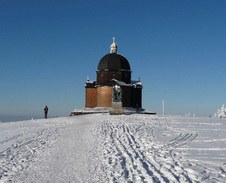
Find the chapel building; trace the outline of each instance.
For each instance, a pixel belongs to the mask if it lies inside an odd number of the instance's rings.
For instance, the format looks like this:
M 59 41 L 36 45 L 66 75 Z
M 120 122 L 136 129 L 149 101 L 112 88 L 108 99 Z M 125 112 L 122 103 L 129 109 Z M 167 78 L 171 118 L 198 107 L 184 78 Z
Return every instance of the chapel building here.
M 136 107 L 142 108 L 142 89 L 143 87 L 141 81 L 131 81 L 131 73 L 132 73 L 130 65 L 127 59 L 122 55 L 117 53 L 117 45 L 115 42 L 115 38 L 113 38 L 113 42 L 110 47 L 110 53 L 105 55 L 99 62 L 96 72 L 96 81 L 91 81 L 87 80 L 85 84 L 86 94 L 86 99 L 85 106 L 86 108 L 105 107 L 111 107 L 112 103 L 112 94 L 113 86 L 117 85 L 121 87 L 122 95 L 121 102 L 122 100 L 122 107 Z

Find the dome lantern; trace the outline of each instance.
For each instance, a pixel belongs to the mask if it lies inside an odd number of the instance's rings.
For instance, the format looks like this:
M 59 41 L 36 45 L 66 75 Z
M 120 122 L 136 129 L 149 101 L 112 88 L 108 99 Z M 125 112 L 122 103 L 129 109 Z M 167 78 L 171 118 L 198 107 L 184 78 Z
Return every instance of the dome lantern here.
M 110 53 L 117 53 L 117 44 L 115 42 L 115 37 L 113 37 L 113 42 L 110 47 Z

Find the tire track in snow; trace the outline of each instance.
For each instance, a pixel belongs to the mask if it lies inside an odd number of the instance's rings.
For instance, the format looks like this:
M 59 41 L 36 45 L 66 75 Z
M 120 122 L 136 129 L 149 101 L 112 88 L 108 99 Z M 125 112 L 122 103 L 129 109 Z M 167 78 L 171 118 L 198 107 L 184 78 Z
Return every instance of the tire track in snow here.
M 174 150 L 178 147 L 182 146 L 188 142 L 194 140 L 198 134 L 190 133 L 181 134 L 165 144 L 159 144 L 155 141 L 155 137 L 153 133 L 153 125 L 149 125 L 151 128 L 147 128 L 147 122 L 144 121 L 139 124 L 131 123 L 131 118 L 124 119 L 118 116 L 110 118 L 110 121 L 102 123 L 102 128 L 105 140 L 103 157 L 105 162 L 103 169 L 109 182 L 119 182 L 123 181 L 132 182 L 193 182 L 192 178 L 189 177 L 187 172 L 183 168 L 175 157 Z
M 162 172 L 157 169 L 156 166 L 149 161 L 148 161 L 144 155 L 138 148 L 134 148 L 134 146 L 131 146 L 131 148 L 136 154 L 138 158 L 139 156 L 139 160 L 141 164 L 145 170 L 148 174 L 148 175 L 152 177 L 153 182 L 163 182 L 163 181 L 167 182 L 169 181 L 168 178 L 163 175 Z M 134 137 L 130 132 L 128 127 L 126 126 L 125 125 L 126 129 L 126 135 L 129 141 L 133 143 L 130 144 L 138 144 L 135 139 Z

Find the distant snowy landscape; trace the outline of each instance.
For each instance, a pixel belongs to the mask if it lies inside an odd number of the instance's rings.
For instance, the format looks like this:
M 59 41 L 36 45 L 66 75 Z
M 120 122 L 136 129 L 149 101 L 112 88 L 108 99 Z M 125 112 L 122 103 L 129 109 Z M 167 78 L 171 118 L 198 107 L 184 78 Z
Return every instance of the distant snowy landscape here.
M 149 115 L 141 114 L 130 114 L 117 116 L 113 116 L 106 114 L 89 114 L 89 115 L 22 121 L 16 122 L 0 123 L 0 182 L 24 182 L 28 183 L 67 182 L 83 183 L 108 182 L 118 182 L 122 183 L 127 182 L 184 182 L 226 182 L 226 119 L 203 117 Z

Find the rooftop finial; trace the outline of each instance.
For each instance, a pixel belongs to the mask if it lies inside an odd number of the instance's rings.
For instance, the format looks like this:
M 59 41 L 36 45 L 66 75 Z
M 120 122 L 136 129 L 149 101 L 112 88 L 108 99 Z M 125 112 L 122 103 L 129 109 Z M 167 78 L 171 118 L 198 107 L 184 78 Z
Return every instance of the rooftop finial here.
M 115 37 L 113 37 L 113 42 L 110 47 L 111 51 L 110 49 L 110 53 L 117 53 L 117 44 L 115 42 Z

